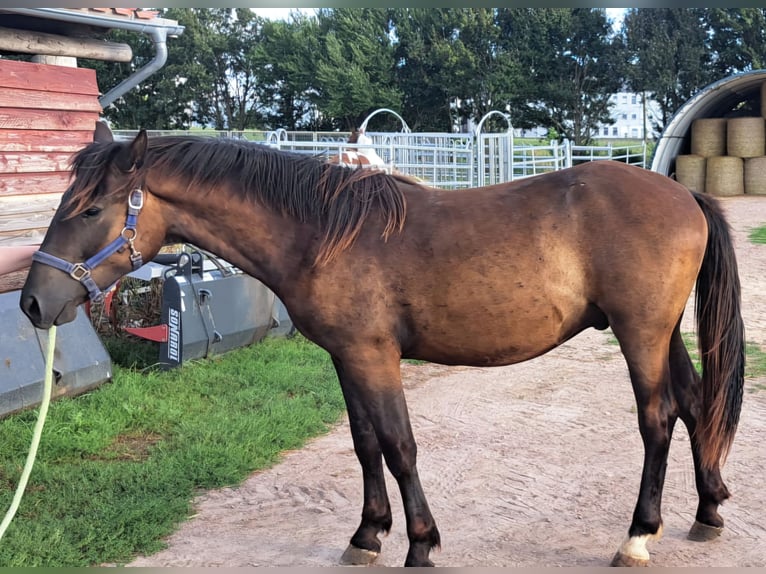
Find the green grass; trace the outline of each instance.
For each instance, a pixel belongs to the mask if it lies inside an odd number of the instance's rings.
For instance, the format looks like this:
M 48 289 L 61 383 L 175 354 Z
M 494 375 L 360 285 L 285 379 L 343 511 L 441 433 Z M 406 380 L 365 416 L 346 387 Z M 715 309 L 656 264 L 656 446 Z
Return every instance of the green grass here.
M 325 433 L 339 418 L 345 405 L 327 352 L 300 337 L 289 339 L 272 339 L 208 360 L 191 362 L 171 372 L 142 367 L 156 360 L 151 348 L 111 341 L 108 347 L 134 369 L 115 365 L 113 381 L 81 396 L 52 402 L 35 465 L 21 507 L 0 544 L 0 566 L 86 567 L 106 563 L 126 563 L 137 554 L 149 554 L 162 549 L 162 539 L 190 514 L 193 495 L 201 490 L 237 484 L 254 471 L 278 462 L 282 450 L 299 448 L 310 437 Z M 0 423 L 0 508 L 6 512 L 28 451 L 37 409 L 4 418 Z
M 766 244 L 766 226 L 762 226 L 751 230 L 749 235 L 749 239 L 754 243 Z
M 759 345 L 752 343 L 746 343 L 745 354 L 746 352 L 746 359 L 745 378 L 754 378 L 766 376 L 766 353 Z M 682 333 L 682 338 L 697 371 L 701 372 L 697 339 L 696 334 L 690 333 Z M 617 345 L 618 341 L 614 335 L 610 331 L 607 340 L 607 344 Z M 766 390 L 766 385 L 760 384 L 756 384 L 751 387 L 755 390 Z

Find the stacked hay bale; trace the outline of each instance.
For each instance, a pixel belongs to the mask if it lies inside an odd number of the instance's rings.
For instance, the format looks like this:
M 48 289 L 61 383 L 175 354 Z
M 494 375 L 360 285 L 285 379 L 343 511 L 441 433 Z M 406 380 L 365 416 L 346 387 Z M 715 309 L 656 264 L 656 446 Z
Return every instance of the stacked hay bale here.
M 759 194 L 766 195 L 766 118 L 766 81 L 761 87 L 761 117 L 701 118 L 694 120 L 691 129 L 691 153 L 687 155 L 679 155 L 676 159 L 676 179 L 693 190 L 720 196 L 726 196 L 746 194 Z

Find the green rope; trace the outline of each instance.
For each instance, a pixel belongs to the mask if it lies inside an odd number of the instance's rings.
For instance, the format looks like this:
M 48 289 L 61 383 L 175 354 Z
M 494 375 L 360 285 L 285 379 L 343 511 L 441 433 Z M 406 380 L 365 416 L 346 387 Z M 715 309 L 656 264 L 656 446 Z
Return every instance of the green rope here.
M 44 384 L 42 401 L 39 410 L 38 418 L 35 426 L 32 441 L 25 465 L 10 507 L 0 525 L 0 541 L 5 533 L 19 506 L 35 460 L 52 392 L 53 364 L 56 333 L 56 325 L 49 328 Z

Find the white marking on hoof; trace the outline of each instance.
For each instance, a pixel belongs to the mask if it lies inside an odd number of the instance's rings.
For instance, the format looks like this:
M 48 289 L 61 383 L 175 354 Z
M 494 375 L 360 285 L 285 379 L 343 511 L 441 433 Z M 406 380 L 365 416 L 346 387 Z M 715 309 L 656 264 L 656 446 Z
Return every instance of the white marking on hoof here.
M 649 561 L 650 557 L 649 553 L 646 547 L 647 542 L 651 541 L 658 540 L 662 537 L 663 528 L 662 523 L 655 534 L 649 534 L 638 536 L 626 537 L 619 549 L 617 553 L 639 561 Z

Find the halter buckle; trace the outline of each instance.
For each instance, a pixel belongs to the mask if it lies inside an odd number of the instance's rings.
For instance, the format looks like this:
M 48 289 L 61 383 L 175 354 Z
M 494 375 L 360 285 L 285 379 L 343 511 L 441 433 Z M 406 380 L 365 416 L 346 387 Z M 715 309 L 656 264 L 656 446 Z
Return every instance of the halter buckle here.
M 69 273 L 70 277 L 71 277 L 81 283 L 91 275 L 91 270 L 86 267 L 81 263 L 76 263 L 73 267 Z
M 140 211 L 143 207 L 144 200 L 143 191 L 140 189 L 134 189 L 131 193 L 128 199 L 128 204 L 129 208 L 135 210 Z

